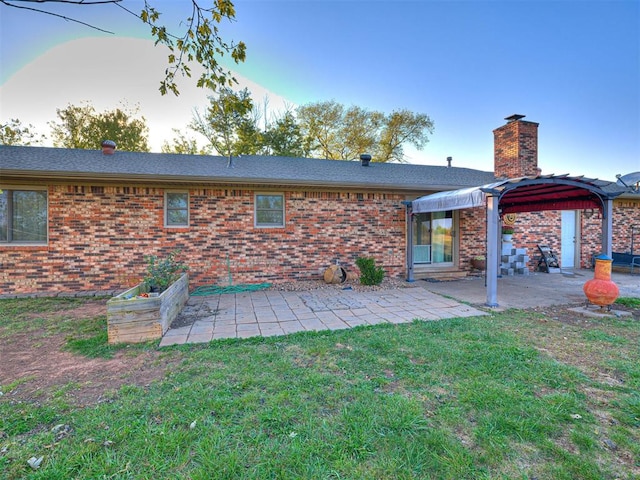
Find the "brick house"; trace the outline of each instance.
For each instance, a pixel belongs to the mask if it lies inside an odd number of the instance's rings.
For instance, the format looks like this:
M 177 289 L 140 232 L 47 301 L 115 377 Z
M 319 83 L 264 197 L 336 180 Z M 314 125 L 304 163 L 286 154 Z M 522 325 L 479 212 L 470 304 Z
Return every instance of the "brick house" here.
M 450 166 L 432 166 L 253 156 L 219 157 L 113 151 L 108 145 L 102 151 L 31 147 L 0 146 L 0 295 L 118 290 L 139 282 L 145 271 L 145 255 L 161 255 L 180 249 L 180 259 L 189 265 L 191 285 L 273 282 L 320 278 L 327 266 L 339 261 L 348 271 L 357 271 L 354 260 L 361 256 L 373 256 L 391 277 L 404 277 L 407 273 L 408 245 L 426 246 L 413 257 L 416 277 L 469 274 L 471 257 L 485 251 L 485 215 L 481 208 L 441 212 L 420 217 L 407 214 L 406 203 L 426 194 L 482 185 L 504 178 L 537 175 L 537 124 L 511 117 L 507 124 L 495 130 L 495 173 Z M 515 240 L 529 250 L 542 240 L 562 254 L 562 260 L 584 268 L 598 249 L 600 230 L 599 211 L 555 212 L 551 211 L 517 215 Z M 630 225 L 640 225 L 640 197 L 629 192 L 616 199 L 613 231 L 614 250 L 628 251 L 631 240 Z M 564 230 L 572 223 L 576 240 L 571 256 L 565 256 Z

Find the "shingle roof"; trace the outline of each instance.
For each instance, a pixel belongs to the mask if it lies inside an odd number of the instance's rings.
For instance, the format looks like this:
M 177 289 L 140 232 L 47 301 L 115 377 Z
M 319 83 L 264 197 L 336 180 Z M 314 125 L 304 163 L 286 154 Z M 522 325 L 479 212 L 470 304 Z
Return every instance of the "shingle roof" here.
M 86 150 L 40 147 L 0 146 L 0 178 L 67 179 L 91 180 L 205 183 L 312 186 L 317 187 L 359 187 L 371 189 L 418 190 L 446 190 L 469 186 L 482 185 L 494 181 L 493 173 L 473 169 L 463 168 L 406 164 L 372 163 L 367 167 L 361 166 L 360 162 L 265 156 L 247 156 L 233 157 L 231 163 L 227 157 L 116 151 L 115 155 L 105 155 L 99 150 Z

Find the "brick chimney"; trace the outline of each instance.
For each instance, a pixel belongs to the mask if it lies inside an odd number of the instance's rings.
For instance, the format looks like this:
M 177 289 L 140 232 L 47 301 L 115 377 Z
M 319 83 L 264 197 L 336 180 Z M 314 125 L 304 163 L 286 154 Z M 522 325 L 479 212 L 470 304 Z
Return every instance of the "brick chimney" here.
M 506 124 L 494 130 L 494 174 L 496 178 L 516 178 L 526 176 L 538 176 L 538 123 L 523 121 L 524 115 L 515 114 L 505 118 Z

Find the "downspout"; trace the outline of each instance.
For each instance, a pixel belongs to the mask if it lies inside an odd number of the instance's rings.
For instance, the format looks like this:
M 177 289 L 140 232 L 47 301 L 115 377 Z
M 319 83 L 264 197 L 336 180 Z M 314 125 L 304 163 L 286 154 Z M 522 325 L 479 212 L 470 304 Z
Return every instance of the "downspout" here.
M 406 208 L 405 212 L 406 230 L 407 234 L 406 235 L 406 282 L 414 282 L 413 253 L 413 233 L 412 210 L 412 201 L 403 201 L 402 203 Z

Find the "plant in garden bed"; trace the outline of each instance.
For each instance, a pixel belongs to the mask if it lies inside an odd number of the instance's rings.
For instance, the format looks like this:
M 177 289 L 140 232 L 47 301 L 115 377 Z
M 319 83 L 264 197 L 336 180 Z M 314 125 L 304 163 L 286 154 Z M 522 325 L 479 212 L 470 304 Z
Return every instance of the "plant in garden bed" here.
M 485 255 L 477 255 L 473 257 L 472 256 L 471 262 L 472 266 L 477 269 L 484 270 L 486 267 L 486 259 Z
M 356 260 L 356 264 L 360 270 L 361 274 L 360 279 L 361 284 L 366 285 L 379 285 L 384 278 L 385 273 L 383 267 L 376 267 L 374 258 L 360 257 Z
M 154 255 L 146 256 L 147 266 L 147 273 L 144 279 L 145 283 L 151 292 L 156 292 L 160 293 L 167 289 L 172 283 L 179 279 L 182 274 L 188 270 L 188 267 L 184 264 L 175 260 L 175 258 L 179 251 L 173 251 L 165 258 L 161 259 Z

